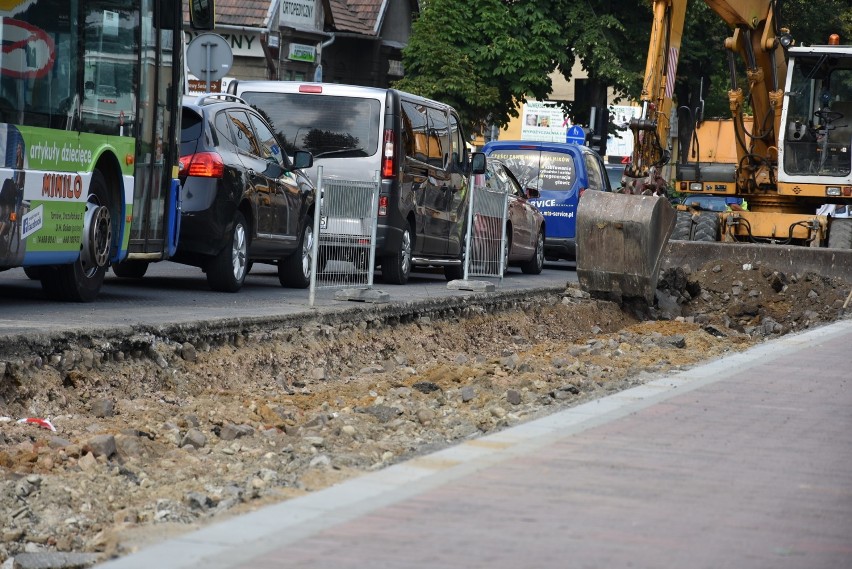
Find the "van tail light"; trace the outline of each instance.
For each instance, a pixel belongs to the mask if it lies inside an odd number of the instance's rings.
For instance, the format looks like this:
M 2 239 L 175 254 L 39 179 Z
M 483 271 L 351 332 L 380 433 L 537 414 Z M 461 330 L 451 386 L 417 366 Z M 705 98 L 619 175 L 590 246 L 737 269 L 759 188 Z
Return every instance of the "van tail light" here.
M 393 178 L 395 174 L 395 139 L 393 130 L 389 129 L 384 130 L 383 144 L 382 167 L 382 178 Z
M 378 216 L 387 216 L 389 200 L 388 196 L 380 196 L 379 199 L 378 212 Z
M 180 157 L 180 169 L 179 176 L 183 177 L 187 176 L 213 178 L 222 178 L 224 174 L 224 163 L 220 155 L 215 152 L 203 152 Z

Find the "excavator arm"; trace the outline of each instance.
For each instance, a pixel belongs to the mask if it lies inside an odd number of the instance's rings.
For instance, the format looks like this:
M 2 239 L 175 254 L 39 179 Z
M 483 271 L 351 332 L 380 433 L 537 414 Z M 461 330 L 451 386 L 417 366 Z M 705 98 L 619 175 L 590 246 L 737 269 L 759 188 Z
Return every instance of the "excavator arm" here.
M 647 187 L 652 190 L 661 178 L 660 169 L 669 161 L 671 154 L 668 146 L 674 84 L 684 25 L 687 0 L 656 0 L 653 5 L 653 22 L 640 101 L 642 106 L 641 117 L 630 120 L 629 126 L 633 133 L 634 145 L 630 162 L 625 169 L 630 193 L 642 193 Z
M 753 193 L 774 188 L 777 182 L 778 140 L 780 131 L 783 96 L 783 85 L 787 71 L 782 45 L 778 37 L 776 0 L 704 0 L 732 29 L 734 33 L 724 41 L 729 54 L 730 86 L 728 94 L 729 104 L 733 120 L 738 160 L 737 169 L 737 185 L 742 193 Z M 739 88 L 735 60 L 737 54 L 745 64 L 748 85 L 749 101 L 753 117 L 751 128 L 747 127 L 745 117 L 745 96 L 743 90 Z

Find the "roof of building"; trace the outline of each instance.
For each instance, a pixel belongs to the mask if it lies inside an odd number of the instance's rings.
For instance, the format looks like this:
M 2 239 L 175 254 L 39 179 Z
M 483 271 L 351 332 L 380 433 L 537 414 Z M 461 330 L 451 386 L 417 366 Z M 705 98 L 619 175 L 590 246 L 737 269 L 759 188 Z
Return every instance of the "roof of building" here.
M 389 0 L 327 0 L 331 13 L 328 19 L 335 31 L 348 32 L 365 35 L 376 36 Z M 241 26 L 259 28 L 268 28 L 273 15 L 272 10 L 279 3 L 274 0 L 216 0 L 216 19 L 218 25 L 231 26 Z M 184 2 L 184 21 L 188 22 L 188 8 Z
M 242 26 L 250 28 L 268 28 L 271 14 L 271 10 L 274 0 L 216 0 L 216 24 L 222 26 Z M 185 25 L 189 22 L 187 2 L 184 2 L 183 11 Z
M 329 0 L 335 31 L 352 32 L 367 35 L 376 35 L 374 28 L 380 8 L 383 4 L 382 0 Z

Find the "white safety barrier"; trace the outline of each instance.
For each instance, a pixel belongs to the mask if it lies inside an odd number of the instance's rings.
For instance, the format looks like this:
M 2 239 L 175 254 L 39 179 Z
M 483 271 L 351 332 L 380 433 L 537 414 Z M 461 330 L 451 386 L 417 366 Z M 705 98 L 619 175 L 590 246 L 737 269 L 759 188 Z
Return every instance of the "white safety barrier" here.
M 482 175 L 472 176 L 470 187 L 471 197 L 468 212 L 464 280 L 468 281 L 470 277 L 490 277 L 502 280 L 508 258 L 508 242 L 506 234 L 506 224 L 508 208 L 508 193 L 487 187 L 483 183 Z
M 318 166 L 316 191 L 319 196 L 320 207 L 315 208 L 314 235 L 318 235 L 313 244 L 309 305 L 314 306 L 316 289 L 372 288 L 375 258 L 378 199 L 380 179 L 377 171 L 373 182 L 323 178 L 323 167 Z

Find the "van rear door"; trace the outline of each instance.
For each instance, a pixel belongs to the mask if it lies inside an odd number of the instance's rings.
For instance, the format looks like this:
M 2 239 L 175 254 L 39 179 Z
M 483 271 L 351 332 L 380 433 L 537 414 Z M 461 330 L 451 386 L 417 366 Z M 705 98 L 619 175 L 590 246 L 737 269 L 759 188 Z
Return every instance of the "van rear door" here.
M 500 159 L 513 172 L 523 188 L 534 188 L 539 191 L 540 197 L 528 201 L 542 213 L 546 220 L 547 238 L 563 238 L 574 239 L 576 231 L 576 212 L 579 194 L 578 168 L 571 154 L 557 151 L 519 148 L 513 149 L 499 148 L 488 155 Z

